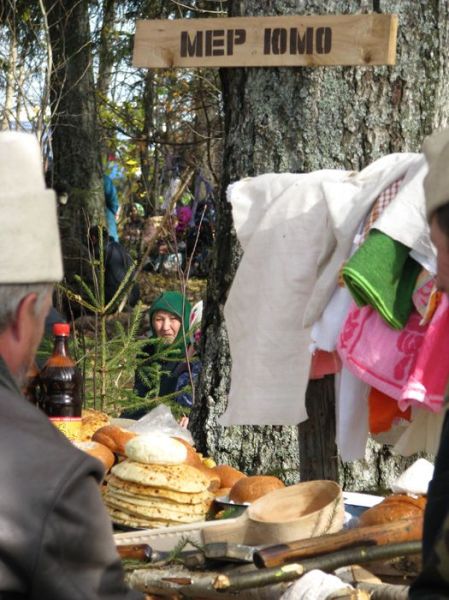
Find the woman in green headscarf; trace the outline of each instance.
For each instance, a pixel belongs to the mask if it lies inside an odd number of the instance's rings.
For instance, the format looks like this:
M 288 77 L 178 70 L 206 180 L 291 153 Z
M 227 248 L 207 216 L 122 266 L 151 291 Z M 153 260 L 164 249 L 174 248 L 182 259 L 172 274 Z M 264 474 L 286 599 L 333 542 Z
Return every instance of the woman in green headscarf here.
M 190 303 L 180 292 L 174 291 L 169 291 L 163 293 L 153 301 L 149 311 L 149 315 L 152 331 L 154 336 L 162 339 L 168 343 L 183 346 L 189 326 L 191 307 Z
M 162 344 L 150 343 L 142 349 L 148 354 L 148 364 L 157 351 L 163 351 L 166 345 L 170 348 L 166 360 L 162 359 L 157 361 L 161 368 L 161 375 L 159 385 L 159 393 L 160 397 L 176 392 L 181 387 L 179 384 L 180 380 L 185 380 L 185 373 L 189 371 L 187 366 L 188 358 L 187 349 L 191 342 L 188 336 L 191 310 L 191 305 L 184 295 L 176 291 L 169 291 L 163 293 L 153 301 L 149 311 L 149 315 L 151 327 L 151 337 L 161 340 Z M 134 390 L 139 397 L 146 397 L 150 389 L 143 379 L 138 369 L 135 376 Z M 184 392 L 179 394 L 175 399 L 181 405 L 191 407 L 192 403 L 191 393 Z M 125 411 L 122 416 L 134 418 L 139 418 L 145 414 L 146 409 L 139 409 L 134 411 Z M 195 379 L 201 368 L 200 361 L 190 362 L 190 370 Z

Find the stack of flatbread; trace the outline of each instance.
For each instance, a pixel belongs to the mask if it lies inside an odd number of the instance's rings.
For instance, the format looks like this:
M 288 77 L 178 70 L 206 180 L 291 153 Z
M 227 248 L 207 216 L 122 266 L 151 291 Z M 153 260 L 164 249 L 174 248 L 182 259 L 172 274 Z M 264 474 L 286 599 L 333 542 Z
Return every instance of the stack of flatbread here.
M 179 456 L 175 456 L 178 462 L 170 464 L 173 454 L 169 457 L 163 452 L 156 457 L 150 456 L 148 452 L 142 452 L 142 446 L 136 451 L 142 440 L 136 438 L 126 444 L 125 451 L 129 449 L 129 458 L 113 467 L 104 495 L 104 501 L 113 522 L 120 525 L 136 528 L 154 528 L 185 524 L 204 520 L 213 500 L 214 496 L 209 489 L 211 484 L 209 477 L 198 469 L 179 460 Z M 152 459 L 157 462 L 144 462 Z

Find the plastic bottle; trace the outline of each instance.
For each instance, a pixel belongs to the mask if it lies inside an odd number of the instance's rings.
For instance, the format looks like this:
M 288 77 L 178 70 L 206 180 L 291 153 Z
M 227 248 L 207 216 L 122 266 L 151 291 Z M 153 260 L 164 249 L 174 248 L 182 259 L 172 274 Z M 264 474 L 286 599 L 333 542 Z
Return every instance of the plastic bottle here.
M 40 403 L 40 388 L 39 390 L 40 382 L 40 374 L 39 369 L 35 361 L 30 367 L 26 375 L 26 380 L 24 385 L 22 389 L 22 392 L 27 399 L 33 404 L 39 407 Z
M 81 391 L 82 378 L 79 371 L 69 354 L 68 343 L 70 332 L 69 324 L 56 322 L 53 326 L 54 343 L 53 352 L 43 367 L 40 374 L 40 381 L 42 389 L 41 407 L 55 426 L 70 439 L 75 441 L 80 439 L 81 429 L 81 414 L 82 410 Z

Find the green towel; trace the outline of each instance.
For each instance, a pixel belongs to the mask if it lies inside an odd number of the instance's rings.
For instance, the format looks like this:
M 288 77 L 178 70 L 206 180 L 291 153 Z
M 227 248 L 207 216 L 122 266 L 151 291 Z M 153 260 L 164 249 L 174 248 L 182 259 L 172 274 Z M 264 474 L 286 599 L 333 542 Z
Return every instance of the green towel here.
M 421 266 L 409 255 L 410 250 L 407 246 L 372 228 L 366 240 L 348 261 L 343 268 L 342 273 L 345 283 L 358 306 L 370 305 L 377 310 L 386 323 L 395 329 L 402 329 L 407 322 L 413 307 L 412 296 L 416 280 L 421 270 Z

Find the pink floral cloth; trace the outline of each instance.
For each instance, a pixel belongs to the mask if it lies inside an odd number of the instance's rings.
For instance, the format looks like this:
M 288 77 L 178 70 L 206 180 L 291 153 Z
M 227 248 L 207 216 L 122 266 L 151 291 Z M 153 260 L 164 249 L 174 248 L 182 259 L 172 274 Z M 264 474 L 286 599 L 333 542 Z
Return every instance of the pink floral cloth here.
M 396 400 L 401 398 L 402 390 L 409 380 L 415 366 L 419 351 L 423 343 L 427 326 L 420 326 L 420 316 L 414 309 L 404 329 L 400 330 L 395 330 L 386 325 L 378 313 L 371 306 L 358 307 L 352 303 L 338 340 L 337 349 L 345 367 L 361 380 Z
M 399 404 L 400 409 L 404 410 L 409 406 L 413 404 L 426 407 L 435 412 L 439 412 L 442 406 L 449 370 L 449 300 L 447 294 L 442 294 L 440 302 L 428 327 L 414 367 L 407 382 L 400 395 Z

